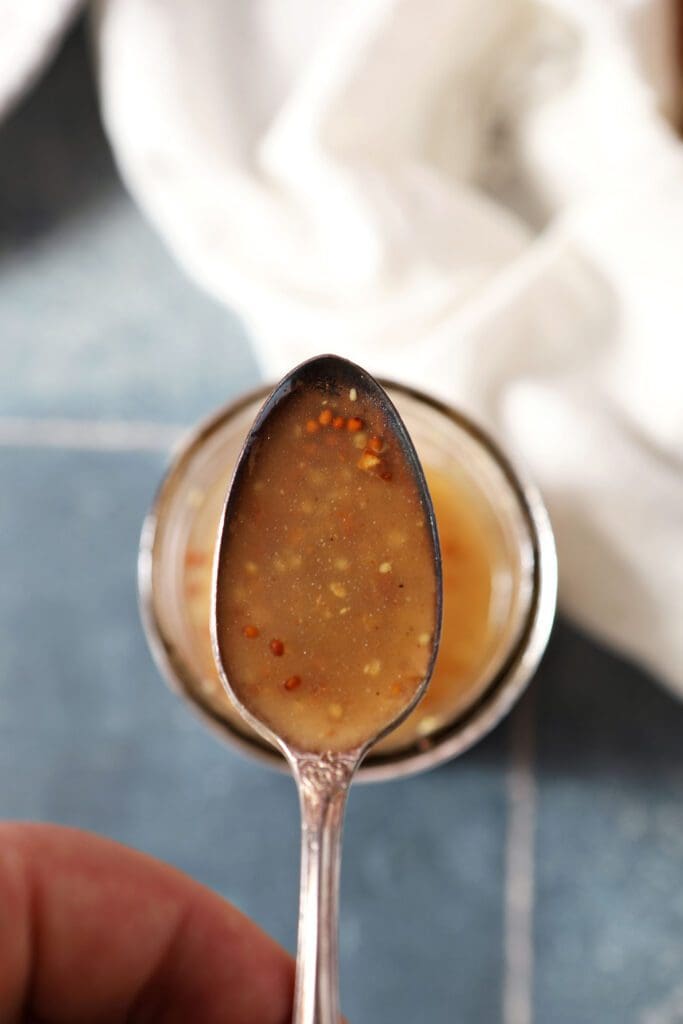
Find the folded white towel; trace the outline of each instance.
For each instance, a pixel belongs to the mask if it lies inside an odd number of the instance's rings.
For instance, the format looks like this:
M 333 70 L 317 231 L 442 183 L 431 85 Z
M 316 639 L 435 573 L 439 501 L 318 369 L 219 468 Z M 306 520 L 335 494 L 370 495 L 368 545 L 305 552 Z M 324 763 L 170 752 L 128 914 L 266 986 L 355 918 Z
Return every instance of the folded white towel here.
M 545 493 L 558 537 L 561 606 L 581 624 L 644 663 L 683 695 L 683 404 L 681 393 L 683 310 L 683 152 L 659 113 L 637 65 L 626 23 L 637 3 L 609 5 L 589 0 L 377 0 L 252 0 L 98 0 L 96 33 L 104 120 L 126 182 L 196 281 L 245 316 L 266 373 L 272 378 L 311 353 L 335 349 L 384 374 L 423 386 L 475 413 L 523 454 Z
M 0 118 L 7 114 L 26 89 L 33 81 L 58 46 L 66 29 L 82 5 L 84 0 L 23 0 L 19 3 L 14 0 L 0 0 Z

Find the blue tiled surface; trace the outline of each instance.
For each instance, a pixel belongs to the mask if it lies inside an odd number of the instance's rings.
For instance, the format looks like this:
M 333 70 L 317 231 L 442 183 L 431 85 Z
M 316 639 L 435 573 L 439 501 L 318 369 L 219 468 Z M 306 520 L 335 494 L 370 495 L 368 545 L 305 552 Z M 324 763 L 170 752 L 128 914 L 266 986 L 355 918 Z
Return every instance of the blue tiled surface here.
M 294 947 L 298 861 L 297 804 L 291 782 L 230 754 L 165 690 L 146 650 L 134 596 L 136 547 L 142 517 L 163 469 L 163 454 L 5 447 L 0 452 L 0 817 L 49 819 L 95 830 L 162 857 L 231 898 L 288 947 Z M 144 419 L 188 423 L 258 379 L 256 366 L 240 323 L 197 291 L 180 272 L 119 186 L 98 125 L 82 35 L 76 32 L 47 80 L 0 131 L 0 416 Z M 533 1024 L 678 1024 L 683 1020 L 683 810 L 683 710 L 646 677 L 561 624 L 540 673 L 533 708 L 536 743 Z M 509 725 L 457 763 L 411 781 L 354 789 L 348 812 L 343 876 L 341 948 L 344 1007 L 352 1021 L 385 1024 L 408 1021 L 532 1024 L 526 1017 L 502 1017 L 504 874 L 508 815 Z
M 545 668 L 548 685 L 538 689 L 539 810 L 537 847 L 537 935 L 536 994 L 540 1019 L 565 1024 L 598 1020 L 606 1024 L 629 1021 L 647 1024 L 676 1024 L 683 1019 L 683 802 L 683 709 L 641 673 L 603 653 L 577 635 L 564 632 L 556 640 Z M 658 1009 L 662 1016 L 647 1017 Z
M 505 820 L 504 741 L 503 731 L 459 763 L 411 780 L 358 788 L 352 794 L 346 836 L 348 853 L 343 888 L 342 948 L 347 952 L 344 1008 L 355 1021 L 428 1021 L 448 1023 L 454 1019 L 454 1006 L 463 1021 L 499 1021 L 502 975 L 502 887 Z

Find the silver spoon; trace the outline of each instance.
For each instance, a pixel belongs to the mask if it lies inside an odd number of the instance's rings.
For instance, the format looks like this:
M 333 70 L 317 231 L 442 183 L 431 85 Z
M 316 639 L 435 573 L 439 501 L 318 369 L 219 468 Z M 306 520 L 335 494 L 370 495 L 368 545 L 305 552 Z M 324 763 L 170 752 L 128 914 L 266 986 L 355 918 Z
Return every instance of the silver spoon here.
M 433 508 L 419 460 L 402 420 L 385 391 L 365 370 L 339 357 L 325 354 L 296 367 L 276 387 L 262 407 L 246 439 L 229 488 L 219 529 L 214 566 L 211 630 L 214 655 L 226 693 L 251 726 L 284 754 L 298 788 L 302 821 L 301 879 L 295 999 L 293 1024 L 338 1024 L 340 1018 L 338 976 L 338 901 L 342 826 L 348 791 L 352 778 L 368 749 L 410 713 L 422 695 L 431 676 L 440 640 L 442 593 L 441 560 Z M 231 663 L 239 649 L 234 620 L 228 613 L 228 596 L 236 571 L 232 545 L 236 530 L 247 528 L 240 513 L 268 445 L 272 444 L 288 403 L 311 398 L 311 393 L 332 405 L 342 395 L 376 410 L 392 443 L 393 457 L 403 463 L 398 469 L 412 484 L 419 504 L 427 539 L 420 547 L 421 569 L 433 583 L 433 608 L 429 609 L 433 629 L 422 637 L 424 673 L 386 719 L 355 736 L 348 747 L 335 743 L 327 750 L 323 736 L 310 743 L 292 740 L 285 728 L 254 703 Z M 261 524 L 263 529 L 281 527 L 278 505 L 272 505 L 274 522 Z M 245 636 L 255 636 L 258 631 L 254 626 L 245 628 Z M 360 456 L 374 466 L 371 451 Z M 315 652 L 316 635 L 311 635 L 310 646 Z M 292 459 L 297 455 L 296 442 L 292 440 Z M 298 688 L 300 677 L 292 677 Z

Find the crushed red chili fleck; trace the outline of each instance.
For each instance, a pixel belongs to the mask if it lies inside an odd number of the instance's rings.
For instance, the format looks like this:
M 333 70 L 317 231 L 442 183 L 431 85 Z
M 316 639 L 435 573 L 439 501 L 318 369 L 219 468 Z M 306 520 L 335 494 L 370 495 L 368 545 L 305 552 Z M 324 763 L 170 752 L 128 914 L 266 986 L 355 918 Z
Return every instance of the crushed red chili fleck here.
M 271 639 L 269 646 L 271 651 L 274 656 L 282 656 L 284 652 L 284 643 L 279 639 Z
M 245 626 L 242 631 L 245 638 L 252 639 L 259 637 L 259 629 L 254 625 L 249 624 Z
M 318 418 L 320 424 L 324 426 L 329 425 L 332 421 L 332 412 L 329 408 L 325 408 L 320 414 Z
M 347 422 L 347 430 L 353 433 L 357 432 L 361 430 L 363 426 L 363 422 L 360 418 L 356 417 L 350 417 Z
M 343 429 L 346 424 L 346 419 L 342 416 L 337 416 L 332 420 L 332 425 L 334 429 Z
M 306 423 L 306 429 L 307 433 L 312 434 L 318 431 L 319 425 L 317 421 L 313 419 L 309 419 Z
M 368 446 L 373 452 L 377 453 L 381 452 L 384 446 L 382 438 L 378 436 L 372 436 L 368 442 Z
M 284 683 L 284 688 L 288 691 L 292 691 L 298 688 L 301 684 L 301 679 L 298 675 L 293 675 L 287 679 Z
M 379 474 L 381 479 L 385 481 L 390 481 L 392 478 L 392 473 L 388 470 L 384 469 Z
M 202 551 L 192 549 L 188 549 L 185 556 L 185 564 L 187 568 L 202 567 L 207 561 L 207 554 Z

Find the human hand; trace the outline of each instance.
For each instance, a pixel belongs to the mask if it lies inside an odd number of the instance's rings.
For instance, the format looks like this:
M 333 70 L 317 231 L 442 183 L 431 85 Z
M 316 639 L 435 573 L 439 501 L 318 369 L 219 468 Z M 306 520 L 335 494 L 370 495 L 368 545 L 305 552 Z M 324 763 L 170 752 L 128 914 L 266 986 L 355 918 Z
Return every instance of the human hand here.
M 50 825 L 0 824 L 0 1021 L 4 1024 L 23 1024 L 36 1018 L 45 1024 L 249 1024 L 286 1024 L 291 1018 L 294 971 L 292 959 L 232 905 L 169 866 L 95 835 Z

